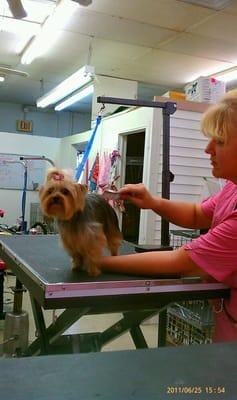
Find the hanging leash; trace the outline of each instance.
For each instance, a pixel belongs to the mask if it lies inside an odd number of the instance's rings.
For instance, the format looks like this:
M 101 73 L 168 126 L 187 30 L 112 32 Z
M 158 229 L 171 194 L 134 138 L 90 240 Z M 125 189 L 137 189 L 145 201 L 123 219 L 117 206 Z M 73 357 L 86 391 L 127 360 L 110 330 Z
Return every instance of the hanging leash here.
M 96 124 L 91 136 L 90 140 L 88 142 L 81 162 L 78 167 L 76 171 L 75 178 L 76 181 L 78 182 L 84 169 L 85 165 L 90 153 L 94 140 L 97 131 L 102 119 L 102 112 L 105 108 L 105 105 L 103 104 L 98 115 L 96 119 Z

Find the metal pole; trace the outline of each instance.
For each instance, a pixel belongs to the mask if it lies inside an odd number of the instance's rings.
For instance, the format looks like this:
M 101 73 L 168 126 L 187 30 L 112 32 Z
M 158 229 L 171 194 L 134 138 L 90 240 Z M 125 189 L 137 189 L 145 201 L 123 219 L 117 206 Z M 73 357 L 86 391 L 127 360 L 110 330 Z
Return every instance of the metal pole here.
M 163 136 L 162 159 L 162 198 L 170 199 L 170 183 L 173 179 L 173 175 L 170 171 L 170 115 L 176 111 L 176 106 L 174 109 L 174 103 L 167 103 L 167 107 L 162 110 L 163 120 Z M 165 247 L 169 246 L 170 242 L 169 233 L 169 222 L 163 218 L 161 220 L 161 247 Z
M 14 160 L 8 159 L 10 160 L 3 160 L 4 164 L 14 164 L 18 163 L 22 165 L 24 168 L 24 181 L 23 185 L 22 202 L 22 214 L 21 219 L 22 217 L 21 226 L 21 231 L 25 233 L 27 233 L 27 223 L 25 220 L 25 212 L 26 200 L 27 182 L 27 161 L 22 161 Z
M 103 97 L 100 96 L 96 98 L 98 103 L 109 104 L 117 104 L 122 105 L 135 106 L 139 107 L 140 106 L 147 107 L 160 108 L 167 109 L 171 110 L 173 107 L 174 111 L 172 113 L 176 111 L 176 103 L 172 102 L 165 102 L 149 101 L 143 100 L 125 99 L 121 98 Z
M 44 156 L 20 156 L 20 160 L 24 160 L 29 161 L 39 160 L 48 161 L 53 167 L 55 166 L 54 162 L 50 159 Z
M 25 219 L 26 200 L 27 188 L 27 177 L 28 179 L 27 173 L 27 169 L 28 167 L 27 162 L 30 161 L 38 160 L 47 161 L 54 167 L 55 166 L 54 162 L 50 159 L 45 157 L 46 156 L 20 156 L 19 159 L 21 161 L 13 160 L 4 160 L 4 164 L 11 163 L 18 163 L 24 166 L 24 181 L 22 199 L 22 224 L 21 229 L 25 235 L 27 232 L 27 222 Z
M 24 161 L 25 166 L 24 169 L 24 182 L 22 198 L 22 229 L 25 235 L 27 232 L 27 222 L 25 219 L 26 200 L 27 188 L 28 169 L 27 168 L 27 161 Z

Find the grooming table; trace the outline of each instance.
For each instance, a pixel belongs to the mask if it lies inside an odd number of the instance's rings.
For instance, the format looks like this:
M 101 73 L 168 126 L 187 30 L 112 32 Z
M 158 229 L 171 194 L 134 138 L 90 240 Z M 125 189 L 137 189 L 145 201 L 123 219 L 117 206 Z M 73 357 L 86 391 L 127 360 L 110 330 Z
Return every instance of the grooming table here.
M 170 347 L 154 349 L 145 349 L 134 351 L 125 351 L 62 355 L 54 355 L 26 358 L 0 359 L 0 367 L 1 371 L 0 378 L 1 398 L 11 400 L 39 399 L 44 400 L 96 400 L 100 399 L 107 400 L 175 400 L 236 400 L 237 387 L 236 372 L 237 362 L 236 358 L 237 348 L 237 343 L 222 343 L 217 344 Z
M 98 351 L 108 342 L 129 331 L 137 348 L 148 347 L 140 327 L 141 322 L 155 314 L 160 312 L 159 326 L 158 345 L 164 345 L 166 333 L 166 313 L 161 313 L 170 303 L 186 300 L 217 298 L 229 297 L 229 289 L 221 283 L 203 283 L 200 279 L 180 278 L 166 278 L 136 277 L 117 274 L 103 274 L 96 278 L 87 277 L 86 273 L 71 270 L 71 262 L 69 257 L 59 244 L 59 237 L 55 235 L 21 235 L 1 237 L 0 244 L 0 256 L 17 277 L 15 296 L 19 296 L 18 303 L 22 301 L 21 283 L 27 288 L 30 294 L 32 306 L 38 337 L 28 348 L 27 354 L 32 355 L 39 354 L 48 354 L 57 352 L 58 346 L 68 347 L 67 351 L 78 351 L 83 352 Z M 62 335 L 68 328 L 82 316 L 96 314 L 112 313 L 119 312 L 123 313 L 123 318 L 114 325 L 102 332 L 74 335 Z M 46 328 L 42 309 L 66 309 L 50 326 Z M 129 254 L 134 252 L 134 245 L 124 241 L 120 249 L 120 254 Z M 19 304 L 15 309 L 20 310 Z

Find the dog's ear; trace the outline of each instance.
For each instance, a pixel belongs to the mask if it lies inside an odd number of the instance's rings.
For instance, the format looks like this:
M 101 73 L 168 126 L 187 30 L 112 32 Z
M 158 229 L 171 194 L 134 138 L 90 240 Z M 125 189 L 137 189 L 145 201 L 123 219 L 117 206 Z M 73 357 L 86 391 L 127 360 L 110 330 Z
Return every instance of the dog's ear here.
M 78 189 L 80 191 L 83 193 L 86 193 L 88 189 L 88 185 L 86 184 L 81 184 L 77 183 Z

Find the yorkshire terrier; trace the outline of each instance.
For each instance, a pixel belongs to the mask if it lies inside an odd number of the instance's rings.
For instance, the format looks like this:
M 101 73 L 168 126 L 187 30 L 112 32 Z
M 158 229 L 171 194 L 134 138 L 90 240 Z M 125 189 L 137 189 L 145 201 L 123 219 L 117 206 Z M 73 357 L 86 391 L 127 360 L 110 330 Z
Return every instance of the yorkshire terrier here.
M 87 186 L 74 181 L 71 171 L 53 168 L 48 171 L 45 184 L 40 189 L 39 193 L 41 209 L 44 215 L 48 217 L 54 218 L 58 221 L 59 232 L 63 246 L 72 258 L 72 269 L 86 270 L 90 276 L 97 276 L 101 273 L 98 261 L 102 254 L 103 249 L 107 247 L 114 256 L 118 254 L 118 249 L 122 240 L 122 235 L 119 229 L 117 216 L 114 210 L 101 195 L 91 193 L 87 193 Z

